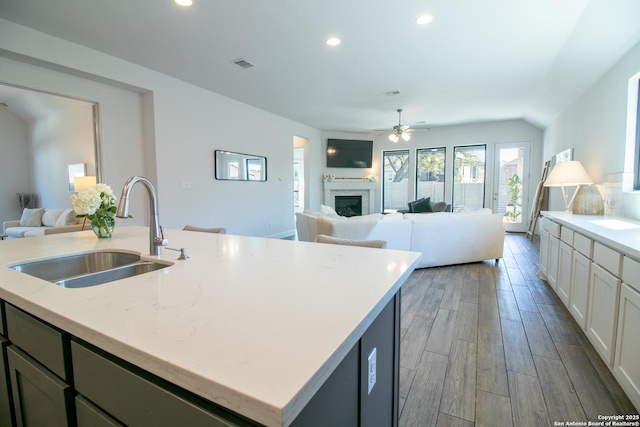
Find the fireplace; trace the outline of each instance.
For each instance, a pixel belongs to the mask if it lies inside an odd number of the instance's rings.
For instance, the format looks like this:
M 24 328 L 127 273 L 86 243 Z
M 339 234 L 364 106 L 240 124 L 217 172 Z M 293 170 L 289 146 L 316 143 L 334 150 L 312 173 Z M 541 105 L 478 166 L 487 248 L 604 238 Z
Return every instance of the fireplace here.
M 375 192 L 376 184 L 374 178 L 338 178 L 325 176 L 324 183 L 324 204 L 331 207 L 336 208 L 335 197 L 352 197 L 356 196 L 361 198 L 361 211 L 359 215 L 368 215 L 375 212 Z
M 341 216 L 349 217 L 354 216 L 362 216 L 362 196 L 335 196 L 335 209 L 337 213 Z

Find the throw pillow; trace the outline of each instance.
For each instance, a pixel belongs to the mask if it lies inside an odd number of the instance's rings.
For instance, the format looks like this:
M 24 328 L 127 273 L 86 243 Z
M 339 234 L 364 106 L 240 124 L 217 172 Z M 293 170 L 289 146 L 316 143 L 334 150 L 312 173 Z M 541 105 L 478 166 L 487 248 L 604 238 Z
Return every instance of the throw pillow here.
M 409 213 L 413 213 L 414 205 L 419 202 L 425 199 L 423 198 L 419 198 L 421 199 L 418 199 L 408 203 L 408 205 Z
M 431 208 L 433 212 L 443 212 L 447 211 L 447 203 L 445 202 L 437 202 L 432 204 Z
M 42 225 L 44 226 L 51 227 L 55 226 L 59 218 L 63 211 L 64 210 L 58 209 L 45 209 L 45 210 L 42 216 Z
M 432 212 L 430 197 L 427 197 L 413 204 L 412 209 L 413 207 L 412 213 L 428 213 Z
M 44 213 L 44 208 L 40 208 L 32 209 L 25 208 L 23 211 L 22 216 L 20 220 L 20 226 L 25 227 L 33 227 L 42 226 L 42 217 Z
M 321 213 L 326 215 L 339 216 L 335 210 L 335 209 L 329 206 L 321 204 Z
M 65 209 L 60 216 L 57 221 L 55 225 L 58 226 L 63 226 L 72 225 L 76 223 L 76 214 L 74 210 L 72 209 Z

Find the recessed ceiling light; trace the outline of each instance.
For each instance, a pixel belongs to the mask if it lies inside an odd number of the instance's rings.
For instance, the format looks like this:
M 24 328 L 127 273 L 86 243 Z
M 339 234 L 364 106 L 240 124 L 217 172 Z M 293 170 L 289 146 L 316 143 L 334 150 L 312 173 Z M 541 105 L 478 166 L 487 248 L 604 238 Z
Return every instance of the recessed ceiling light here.
M 193 2 L 191 1 L 193 0 L 174 0 L 175 3 L 182 6 L 191 6 Z
M 339 38 L 335 37 L 331 37 L 327 39 L 326 43 L 331 46 L 336 46 L 340 44 L 341 42 L 341 40 Z
M 418 24 L 423 25 L 430 23 L 433 21 L 433 17 L 431 15 L 425 14 L 420 16 L 419 16 L 416 21 Z

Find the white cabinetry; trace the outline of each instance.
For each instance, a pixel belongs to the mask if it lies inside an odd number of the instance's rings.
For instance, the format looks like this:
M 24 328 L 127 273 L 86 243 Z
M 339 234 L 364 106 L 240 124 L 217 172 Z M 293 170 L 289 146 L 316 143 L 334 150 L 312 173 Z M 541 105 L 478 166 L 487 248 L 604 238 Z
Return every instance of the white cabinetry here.
M 614 374 L 636 407 L 640 409 L 640 334 L 637 330 L 640 326 L 640 263 L 625 256 L 623 263 L 623 282 L 621 286 L 617 332 L 616 348 L 613 368 Z
M 548 233 L 548 237 L 546 251 L 546 267 L 540 271 L 545 275 L 548 282 L 553 289 L 556 289 L 558 273 L 558 263 L 560 236 L 560 225 L 543 217 L 541 224 L 542 229 Z M 541 239 L 541 254 L 543 243 Z
M 564 304 L 568 307 L 569 303 L 571 288 L 572 269 L 573 253 L 574 251 L 571 245 L 561 240 L 559 248 L 558 271 L 556 293 Z
M 572 315 L 581 328 L 585 330 L 586 326 L 588 303 L 589 284 L 591 269 L 591 260 L 586 256 L 574 249 L 572 264 L 572 269 L 571 288 L 569 304 L 569 310 Z
M 601 217 L 550 212 L 543 214 L 541 225 L 540 256 L 540 270 L 561 300 L 567 305 L 570 312 L 636 407 L 640 408 L 640 317 L 640 222 L 625 219 L 605 220 Z M 624 229 L 609 228 L 611 222 L 614 226 L 625 225 Z
M 619 253 L 596 242 L 594 246 L 594 253 L 589 286 L 589 298 L 586 334 L 596 349 L 607 363 L 611 365 L 613 360 L 618 314 L 618 306 L 620 291 L 620 274 L 622 257 Z
M 539 265 L 539 274 L 543 277 L 547 276 L 548 257 L 549 239 L 549 232 L 542 228 L 540 230 L 540 242 Z

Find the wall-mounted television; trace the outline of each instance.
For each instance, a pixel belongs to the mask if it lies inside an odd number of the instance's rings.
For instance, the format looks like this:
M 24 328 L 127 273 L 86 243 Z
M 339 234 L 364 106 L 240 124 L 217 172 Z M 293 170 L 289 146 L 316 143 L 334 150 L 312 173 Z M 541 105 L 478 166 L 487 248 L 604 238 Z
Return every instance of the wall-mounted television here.
M 372 168 L 372 163 L 373 141 L 361 140 L 333 139 L 327 139 L 327 167 L 346 168 Z

